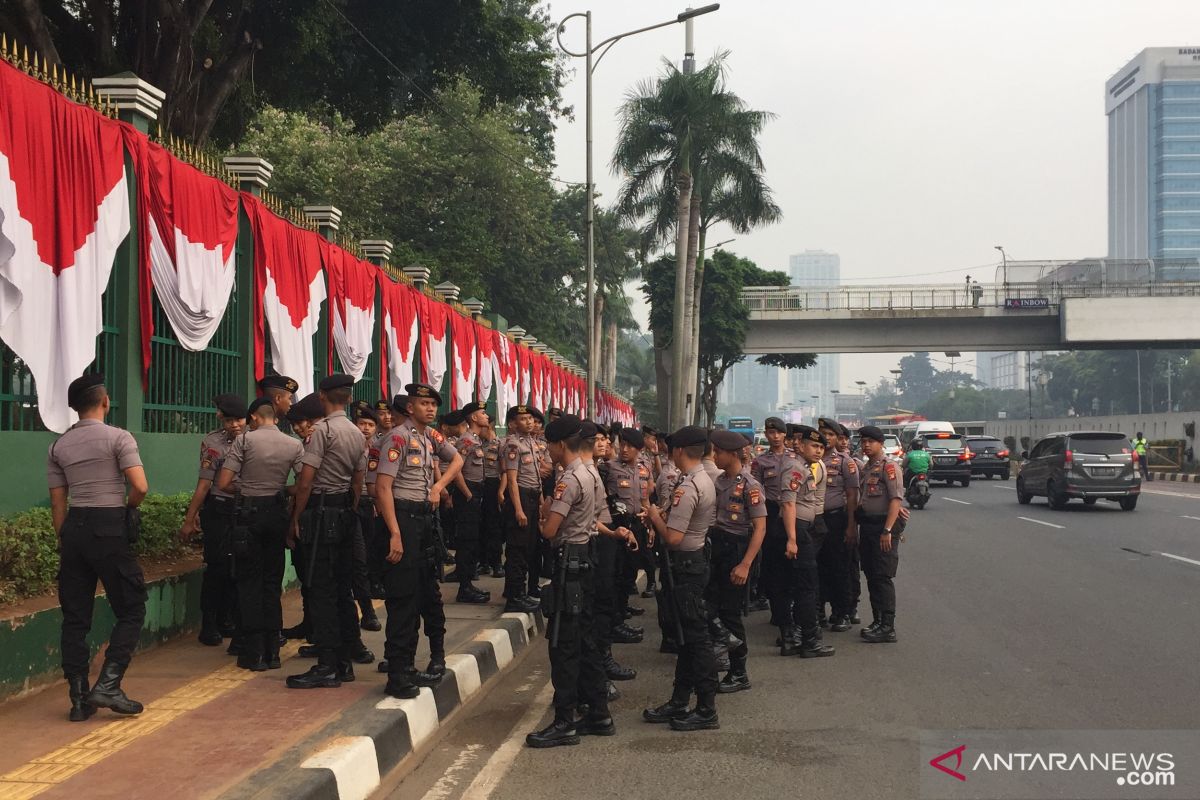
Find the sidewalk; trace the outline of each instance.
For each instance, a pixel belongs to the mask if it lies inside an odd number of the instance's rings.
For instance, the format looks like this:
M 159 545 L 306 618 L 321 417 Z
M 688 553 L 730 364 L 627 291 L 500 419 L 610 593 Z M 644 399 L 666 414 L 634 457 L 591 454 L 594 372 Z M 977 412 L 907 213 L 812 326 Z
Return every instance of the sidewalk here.
M 1148 472 L 1148 481 L 1154 482 L 1200 483 L 1200 473 L 1178 473 Z
M 289 642 L 282 652 L 283 669 L 257 673 L 238 669 L 223 647 L 204 647 L 190 635 L 135 657 L 124 686 L 132 697 L 147 705 L 142 715 L 124 718 L 102 709 L 88 723 L 68 723 L 66 682 L 0 706 L 0 798 L 122 798 L 310 797 L 325 796 L 366 797 L 383 776 L 437 731 L 440 723 L 503 669 L 514 666 L 541 624 L 540 616 L 502 614 L 501 579 L 483 579 L 478 585 L 492 592 L 493 602 L 482 607 L 446 603 L 448 674 L 436 690 L 423 689 L 415 700 L 395 700 L 382 693 L 387 678 L 372 665 L 355 665 L 356 680 L 337 689 L 287 690 L 285 677 L 306 670 L 313 661 L 296 657 L 300 642 Z M 299 619 L 299 592 L 285 595 L 285 622 Z M 363 632 L 365 643 L 382 658 L 383 632 Z M 428 645 L 422 636 L 417 666 L 427 663 Z M 453 597 L 454 587 L 443 584 L 443 596 Z

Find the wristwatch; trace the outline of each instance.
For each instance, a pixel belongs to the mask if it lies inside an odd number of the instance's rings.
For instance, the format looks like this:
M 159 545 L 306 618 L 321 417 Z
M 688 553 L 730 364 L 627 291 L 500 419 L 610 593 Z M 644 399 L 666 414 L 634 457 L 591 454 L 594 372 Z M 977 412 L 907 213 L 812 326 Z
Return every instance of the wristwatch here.
M 884 534 L 888 535 L 892 535 L 892 531 L 891 528 L 885 528 L 884 530 Z

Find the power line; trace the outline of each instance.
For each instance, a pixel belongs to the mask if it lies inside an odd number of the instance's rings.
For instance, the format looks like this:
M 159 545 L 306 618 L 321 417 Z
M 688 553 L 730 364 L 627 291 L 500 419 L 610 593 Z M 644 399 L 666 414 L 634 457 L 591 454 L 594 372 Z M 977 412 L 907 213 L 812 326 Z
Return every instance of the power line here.
M 567 186 L 585 186 L 585 183 L 564 180 L 534 168 L 514 158 L 491 142 L 478 136 L 470 124 L 450 112 L 436 100 L 434 96 L 427 91 L 401 69 L 352 22 L 332 0 L 325 0 L 326 4 L 381 58 L 420 95 L 458 127 L 468 134 L 473 140 L 491 150 L 512 165 L 554 182 Z

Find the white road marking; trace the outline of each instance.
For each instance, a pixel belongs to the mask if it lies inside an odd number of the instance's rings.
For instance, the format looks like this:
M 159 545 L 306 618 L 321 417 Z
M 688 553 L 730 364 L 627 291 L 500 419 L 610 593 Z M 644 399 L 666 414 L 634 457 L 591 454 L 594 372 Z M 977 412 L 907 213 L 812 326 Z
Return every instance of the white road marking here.
M 1016 491 L 1015 487 L 1004 485 L 995 485 L 994 488 L 1012 491 Z
M 1019 516 L 1018 519 L 1033 523 L 1058 529 L 1065 529 L 1065 526 L 1052 523 L 1023 516 Z
M 1198 566 L 1200 566 L 1200 561 L 1164 552 L 1159 552 L 1158 554 L 1168 558 Z
M 959 500 L 952 498 L 947 497 L 943 499 L 949 502 L 965 505 L 970 505 L 973 503 L 966 501 Z
M 1162 496 L 1166 496 L 1189 499 L 1200 500 L 1200 494 L 1184 492 L 1185 491 L 1167 491 L 1143 488 L 1141 490 L 1141 494 L 1152 494 Z
M 477 760 L 479 751 L 483 749 L 483 744 L 473 743 L 465 746 L 450 766 L 445 771 L 443 775 L 424 796 L 422 800 L 444 800 L 453 794 L 458 784 L 457 774 L 466 770 L 470 762 Z
M 463 800 L 488 800 L 500 782 L 509 771 L 522 751 L 526 734 L 531 731 L 546 713 L 553 695 L 553 684 L 549 680 L 533 701 L 529 709 L 516 725 L 512 734 L 498 747 L 493 755 L 484 765 L 462 795 Z
M 1200 517 L 1193 516 L 1187 515 L 1181 515 L 1181 518 L 1193 520 L 1200 521 Z

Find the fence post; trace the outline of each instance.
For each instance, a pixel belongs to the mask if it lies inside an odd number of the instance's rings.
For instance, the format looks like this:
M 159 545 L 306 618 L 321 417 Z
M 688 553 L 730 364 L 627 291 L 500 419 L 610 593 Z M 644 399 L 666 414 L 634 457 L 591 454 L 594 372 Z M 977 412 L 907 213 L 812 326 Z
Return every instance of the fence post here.
M 388 262 L 394 246 L 392 242 L 387 240 L 360 240 L 359 246 L 368 261 L 387 273 Z M 375 326 L 373 334 L 373 347 L 381 348 L 381 333 L 383 322 L 382 294 L 377 290 L 375 296 Z M 389 377 L 380 369 L 379 379 L 380 397 L 390 400 L 392 396 L 401 392 L 403 388 L 389 387 Z M 382 366 L 384 353 L 377 353 L 376 364 Z
M 239 225 L 235 258 L 235 290 L 244 301 L 238 303 L 236 324 L 243 343 L 243 356 L 240 372 L 239 392 L 248 398 L 257 396 L 257 366 L 254 353 L 253 309 L 255 304 L 262 301 L 254 293 L 254 243 L 252 229 L 244 207 L 239 203 Z M 237 188 L 256 197 L 262 197 L 273 173 L 273 166 L 263 158 L 249 155 L 227 156 L 223 160 L 226 169 L 237 179 Z
M 139 310 L 139 230 L 142 223 L 137 214 L 137 191 L 132 159 L 126 152 L 125 165 L 129 181 L 130 230 L 128 236 L 118 249 L 109 288 L 114 294 L 115 324 L 118 330 L 115 358 L 115 370 L 111 379 L 115 386 L 108 387 L 118 401 L 113 410 L 113 423 L 132 432 L 141 432 L 143 428 L 143 402 L 141 334 Z M 95 79 L 91 82 L 98 93 L 108 96 L 117 110 L 119 118 L 146 135 L 155 128 L 160 108 L 166 96 L 163 91 L 131 74 L 124 74 Z
M 331 357 L 329 349 L 329 333 L 333 310 L 332 297 L 330 289 L 328 271 L 325 271 L 326 296 L 325 312 L 319 316 L 314 348 L 314 364 L 316 373 L 314 377 L 314 386 L 318 384 L 322 376 L 331 371 Z M 340 226 L 341 211 L 332 205 L 307 205 L 303 207 L 303 214 L 317 224 L 320 235 L 332 242 Z

